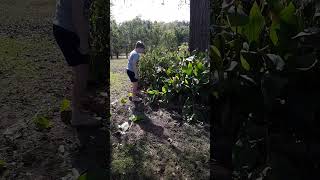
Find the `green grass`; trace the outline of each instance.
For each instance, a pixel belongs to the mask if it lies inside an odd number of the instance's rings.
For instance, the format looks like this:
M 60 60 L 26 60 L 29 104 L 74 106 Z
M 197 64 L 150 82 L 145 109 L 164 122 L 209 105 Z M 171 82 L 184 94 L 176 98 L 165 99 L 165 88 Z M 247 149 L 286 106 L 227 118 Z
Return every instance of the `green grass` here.
M 125 71 L 125 69 L 127 65 L 127 60 L 125 59 L 112 59 L 110 62 L 110 86 L 111 98 L 112 100 L 116 99 L 120 99 L 119 98 L 127 95 L 129 90 L 130 90 L 130 82 Z
M 37 63 L 33 62 L 39 58 L 39 52 L 49 52 L 49 48 L 53 49 L 52 48 L 52 44 L 49 44 L 49 41 L 42 39 L 38 41 L 34 40 L 15 38 L 0 37 L 0 71 L 3 73 L 16 74 L 14 75 L 22 78 L 27 77 L 34 77 L 38 75 L 37 68 Z
M 52 14 L 53 11 L 54 13 L 55 4 L 55 0 L 2 0 L 0 4 L 1 13 L 0 14 L 0 21 L 2 25 L 7 24 L 15 24 L 19 22 L 33 21 L 37 21 L 38 22 L 43 20 L 43 18 L 51 18 Z
M 111 72 L 120 73 L 125 73 L 125 70 L 127 66 L 127 59 L 111 59 L 111 63 L 110 70 Z
M 133 175 L 139 175 L 140 177 L 144 177 L 147 173 L 149 171 L 148 167 L 144 166 L 146 158 L 146 154 L 147 148 L 145 144 L 145 141 L 142 141 L 136 144 L 125 144 L 121 146 L 113 151 L 112 156 L 113 159 L 111 164 L 112 174 L 114 175 L 118 175 L 126 177 L 131 177 Z

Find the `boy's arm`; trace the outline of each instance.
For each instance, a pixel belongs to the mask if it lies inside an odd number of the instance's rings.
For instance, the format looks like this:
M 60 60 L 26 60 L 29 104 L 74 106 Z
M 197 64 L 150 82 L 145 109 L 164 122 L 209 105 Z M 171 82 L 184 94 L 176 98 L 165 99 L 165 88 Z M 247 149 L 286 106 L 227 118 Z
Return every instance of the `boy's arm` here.
M 89 23 L 88 19 L 86 19 L 84 15 L 83 8 L 84 6 L 83 1 L 79 0 L 72 0 L 72 18 L 73 24 L 75 28 L 76 34 L 79 36 L 80 40 L 80 52 L 84 54 L 88 53 L 89 49 Z

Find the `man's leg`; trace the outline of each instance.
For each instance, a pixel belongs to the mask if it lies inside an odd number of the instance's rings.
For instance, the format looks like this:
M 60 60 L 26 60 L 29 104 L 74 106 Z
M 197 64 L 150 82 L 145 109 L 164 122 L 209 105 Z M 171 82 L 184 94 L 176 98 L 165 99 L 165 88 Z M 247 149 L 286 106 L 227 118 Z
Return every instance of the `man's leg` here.
M 73 122 L 80 118 L 81 100 L 82 97 L 85 92 L 86 86 L 86 82 L 88 74 L 87 73 L 87 69 L 88 65 L 80 65 L 73 67 L 73 71 L 74 75 L 73 79 L 72 98 L 72 116 Z
M 84 99 L 86 94 L 87 82 L 89 74 L 89 66 L 86 64 L 82 64 L 77 66 L 73 67 L 74 75 L 74 82 L 72 90 L 72 122 L 75 126 L 76 124 L 87 125 L 94 125 L 99 123 L 95 120 L 90 118 L 89 114 L 83 112 L 82 103 Z

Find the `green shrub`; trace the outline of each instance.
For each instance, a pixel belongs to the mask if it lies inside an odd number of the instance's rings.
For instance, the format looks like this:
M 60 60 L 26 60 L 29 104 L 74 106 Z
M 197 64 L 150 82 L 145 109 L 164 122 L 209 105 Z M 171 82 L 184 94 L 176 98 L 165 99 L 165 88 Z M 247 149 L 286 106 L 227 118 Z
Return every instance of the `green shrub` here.
M 180 46 L 178 50 L 172 51 L 162 48 L 156 49 L 146 53 L 142 58 L 139 64 L 139 73 L 142 83 L 147 90 L 151 103 L 160 100 L 160 102 L 169 103 L 176 102 L 183 111 L 186 120 L 202 119 L 201 116 L 196 115 L 197 107 L 205 107 L 204 105 L 208 103 L 207 98 L 209 91 L 209 65 L 207 56 L 202 53 L 196 53 L 192 55 L 188 52 L 188 48 L 185 44 Z M 203 109 L 198 110 L 202 111 Z

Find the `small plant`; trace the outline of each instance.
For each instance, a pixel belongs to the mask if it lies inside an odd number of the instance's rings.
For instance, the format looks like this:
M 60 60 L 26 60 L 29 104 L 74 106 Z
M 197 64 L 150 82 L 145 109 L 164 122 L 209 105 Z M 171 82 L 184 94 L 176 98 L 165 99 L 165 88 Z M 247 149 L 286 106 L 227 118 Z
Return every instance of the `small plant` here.
M 140 122 L 138 121 L 144 120 L 142 119 L 144 118 L 139 115 L 134 115 L 130 116 L 129 120 L 135 123 Z
M 50 122 L 48 118 L 43 116 L 37 115 L 33 120 L 33 121 L 37 128 L 41 130 L 46 129 L 50 129 L 52 127 L 52 123 Z
M 71 102 L 67 99 L 63 99 L 60 106 L 60 116 L 62 121 L 67 124 L 70 124 L 72 114 L 71 111 Z
M 122 97 L 120 101 L 121 103 L 122 104 L 126 104 L 127 102 L 127 98 L 123 97 L 123 99 Z
M 71 111 L 71 102 L 67 99 L 63 99 L 60 107 L 60 112 L 69 111 Z
M 4 160 L 0 160 L 0 175 L 6 168 L 6 162 Z

